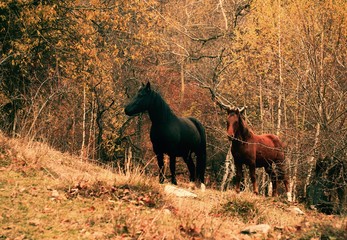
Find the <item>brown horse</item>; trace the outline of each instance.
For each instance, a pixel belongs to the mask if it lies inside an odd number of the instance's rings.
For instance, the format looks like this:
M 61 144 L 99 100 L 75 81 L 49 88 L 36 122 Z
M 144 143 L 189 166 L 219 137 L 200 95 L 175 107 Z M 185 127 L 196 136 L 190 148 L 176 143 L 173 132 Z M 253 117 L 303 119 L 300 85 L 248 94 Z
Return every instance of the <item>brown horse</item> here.
M 264 167 L 266 172 L 271 179 L 273 186 L 273 196 L 277 196 L 277 179 L 283 180 L 288 198 L 290 198 L 289 185 L 285 169 L 285 158 L 283 149 L 283 145 L 277 136 L 270 134 L 256 135 L 247 125 L 242 115 L 245 108 L 241 109 L 236 109 L 228 109 L 227 130 L 228 137 L 232 142 L 231 151 L 233 156 L 236 169 L 236 192 L 240 192 L 240 182 L 242 175 L 242 168 L 243 164 L 248 165 L 254 193 L 258 195 L 258 187 L 256 181 L 256 168 Z M 276 166 L 276 173 L 272 167 L 273 162 Z

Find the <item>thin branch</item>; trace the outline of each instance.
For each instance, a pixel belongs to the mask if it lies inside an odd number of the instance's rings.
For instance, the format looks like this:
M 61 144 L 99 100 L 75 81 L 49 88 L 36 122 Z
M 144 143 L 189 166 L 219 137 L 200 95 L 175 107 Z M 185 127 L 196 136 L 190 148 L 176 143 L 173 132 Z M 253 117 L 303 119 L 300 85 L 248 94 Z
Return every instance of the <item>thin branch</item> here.
M 215 89 L 205 84 L 200 80 L 196 77 L 194 78 L 201 84 L 199 85 L 201 88 L 208 89 L 211 95 L 212 101 L 216 103 L 220 108 L 227 111 L 232 109 L 236 107 L 231 106 L 231 103 L 227 104 L 224 102 L 225 101 L 229 102 L 223 97 L 219 95 L 221 94 L 217 93 L 216 93 Z M 222 97 L 224 100 L 224 101 L 223 102 Z
M 223 7 L 223 0 L 219 0 L 219 5 L 221 9 L 222 13 L 225 23 L 225 30 L 228 30 L 228 22 L 227 17 L 225 11 Z
M 1 60 L 0 61 L 0 65 L 1 65 L 6 62 L 9 58 L 13 56 L 13 54 L 10 54 L 10 55 Z
M 201 55 L 203 56 L 194 57 L 190 56 L 190 59 L 194 61 L 196 61 L 200 60 L 204 58 L 214 59 L 219 57 L 220 56 L 215 56 Z

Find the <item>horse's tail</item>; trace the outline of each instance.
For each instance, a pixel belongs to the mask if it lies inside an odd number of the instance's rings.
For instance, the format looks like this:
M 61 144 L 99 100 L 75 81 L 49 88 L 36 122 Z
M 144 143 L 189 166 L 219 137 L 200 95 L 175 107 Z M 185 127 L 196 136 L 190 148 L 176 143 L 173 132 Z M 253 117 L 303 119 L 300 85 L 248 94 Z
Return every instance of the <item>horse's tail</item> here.
M 200 135 L 201 140 L 199 148 L 197 153 L 195 154 L 197 155 L 196 170 L 197 178 L 201 181 L 199 182 L 204 183 L 204 178 L 206 166 L 206 160 L 207 156 L 206 151 L 206 135 L 204 126 L 196 119 L 192 117 L 188 118 L 192 121 L 198 130 Z

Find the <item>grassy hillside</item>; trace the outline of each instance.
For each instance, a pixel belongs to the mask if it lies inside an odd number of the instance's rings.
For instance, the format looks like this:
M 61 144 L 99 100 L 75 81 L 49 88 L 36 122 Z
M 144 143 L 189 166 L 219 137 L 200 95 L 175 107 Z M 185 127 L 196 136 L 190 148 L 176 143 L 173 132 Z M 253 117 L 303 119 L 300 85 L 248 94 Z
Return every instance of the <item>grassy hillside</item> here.
M 347 239 L 347 221 L 345 217 L 324 215 L 305 208 L 298 204 L 289 203 L 281 198 L 266 198 L 247 193 L 236 194 L 232 191 L 224 192 L 208 189 L 205 193 L 195 189 L 198 199 L 180 198 L 165 194 L 163 185 L 158 185 L 157 180 L 142 175 L 135 171 L 128 174 L 122 174 L 118 171 L 89 161 L 81 161 L 80 158 L 56 151 L 41 143 L 29 143 L 21 140 L 5 138 L 0 132 L 0 239 Z M 254 235 L 241 234 L 241 230 L 250 225 L 268 223 L 272 228 L 267 235 L 258 234 Z M 291 210 L 294 205 L 306 213 L 300 216 Z M 181 183 L 180 187 L 186 187 L 187 183 Z

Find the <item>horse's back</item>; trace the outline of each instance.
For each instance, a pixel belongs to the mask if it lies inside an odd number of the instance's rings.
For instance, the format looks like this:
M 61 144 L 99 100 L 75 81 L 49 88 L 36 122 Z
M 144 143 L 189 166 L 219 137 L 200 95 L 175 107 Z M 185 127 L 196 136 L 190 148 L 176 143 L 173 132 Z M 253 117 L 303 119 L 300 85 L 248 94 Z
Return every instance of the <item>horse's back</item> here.
M 181 144 L 185 146 L 188 146 L 193 150 L 197 149 L 200 145 L 202 141 L 202 137 L 198 128 L 194 122 L 198 120 L 191 118 L 179 118 L 181 126 L 180 128 L 181 138 Z
M 283 146 L 283 144 L 277 135 L 271 134 L 264 134 L 263 136 L 268 139 L 269 139 L 269 142 L 273 144 L 274 147 L 278 148 L 282 148 Z
M 265 163 L 269 161 L 270 160 L 273 162 L 280 162 L 284 161 L 284 152 L 283 145 L 278 136 L 271 134 L 265 134 L 261 135 L 257 135 L 256 138 L 256 142 L 260 143 L 256 146 L 257 164 L 261 165 L 262 160 Z
M 194 123 L 191 119 L 187 118 L 176 118 L 168 123 L 158 126 L 152 125 L 151 131 L 150 135 L 154 150 L 157 152 L 161 152 L 178 156 L 182 156 L 188 154 L 190 151 L 195 152 L 199 147 L 201 143 L 202 139 L 199 131 Z
M 283 146 L 282 142 L 280 141 L 279 137 L 273 134 L 264 134 L 260 135 L 255 135 L 254 139 L 255 138 L 256 140 L 254 141 L 258 142 L 263 145 L 267 146 L 271 148 L 282 148 Z

